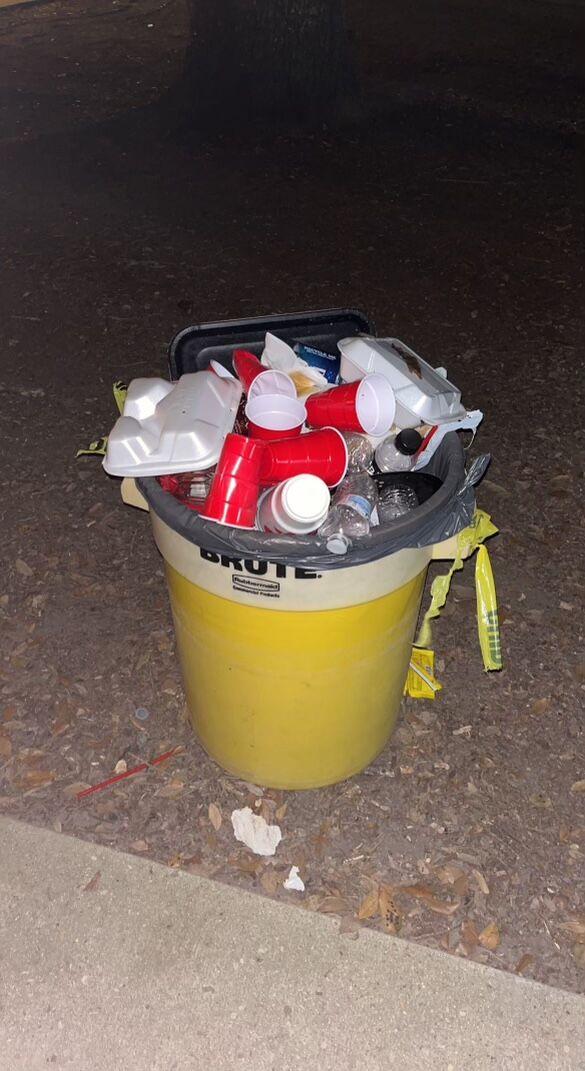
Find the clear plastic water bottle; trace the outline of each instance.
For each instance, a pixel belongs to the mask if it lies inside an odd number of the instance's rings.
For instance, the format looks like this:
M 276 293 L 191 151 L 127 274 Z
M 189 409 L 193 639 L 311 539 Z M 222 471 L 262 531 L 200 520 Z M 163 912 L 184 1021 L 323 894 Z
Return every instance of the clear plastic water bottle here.
M 367 471 L 372 464 L 374 453 L 374 449 L 369 439 L 365 436 L 355 432 L 346 432 L 344 435 L 348 450 L 348 474 L 352 474 Z
M 412 487 L 395 485 L 385 487 L 380 494 L 377 505 L 379 520 L 381 524 L 395 519 L 418 507 L 419 503 L 416 493 Z
M 365 471 L 346 476 L 332 499 L 332 506 L 326 519 L 318 531 L 318 535 L 326 540 L 328 551 L 338 554 L 345 554 L 352 544 L 353 539 L 367 535 L 370 530 L 372 514 L 378 500 L 378 494 L 375 482 Z
M 375 450 L 375 460 L 381 472 L 390 472 L 409 471 L 413 463 L 413 456 L 419 449 L 423 440 L 419 433 L 414 429 L 406 429 L 384 440 Z

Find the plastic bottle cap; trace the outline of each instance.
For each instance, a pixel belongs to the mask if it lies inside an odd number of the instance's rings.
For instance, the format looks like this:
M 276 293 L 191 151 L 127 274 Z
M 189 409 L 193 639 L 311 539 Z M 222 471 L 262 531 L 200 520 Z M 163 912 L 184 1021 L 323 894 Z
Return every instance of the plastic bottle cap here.
M 404 429 L 397 434 L 395 439 L 394 444 L 399 452 L 405 455 L 410 456 L 414 455 L 418 450 L 422 444 L 423 440 L 419 432 L 414 429 Z
M 327 539 L 327 549 L 332 553 L 342 555 L 348 551 L 350 543 L 347 537 L 341 534 L 333 535 Z
M 326 513 L 329 506 L 330 498 L 329 490 L 323 480 L 316 476 L 308 474 L 302 474 L 291 478 L 283 489 L 282 500 L 284 508 L 291 517 L 299 521 L 319 520 Z

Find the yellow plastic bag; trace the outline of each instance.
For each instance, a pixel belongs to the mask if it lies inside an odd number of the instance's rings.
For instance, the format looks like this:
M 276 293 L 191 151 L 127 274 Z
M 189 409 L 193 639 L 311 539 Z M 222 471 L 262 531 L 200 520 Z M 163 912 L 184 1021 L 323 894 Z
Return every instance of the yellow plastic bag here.
M 484 665 L 486 671 L 502 669 L 502 664 L 500 633 L 496 594 L 493 574 L 488 551 L 485 546 L 479 546 L 477 553 L 475 574 L 478 632 Z
M 435 578 L 431 586 L 431 603 L 423 619 L 416 646 L 424 648 L 430 647 L 432 634 L 431 621 L 439 615 L 447 599 L 453 574 L 463 568 L 464 559 L 477 550 L 475 583 L 476 587 L 478 633 L 485 671 L 502 669 L 502 665 L 499 626 L 495 585 L 487 548 L 482 545 L 485 539 L 498 532 L 488 513 L 477 509 L 472 524 L 460 532 L 457 541 L 457 554 L 448 573 Z

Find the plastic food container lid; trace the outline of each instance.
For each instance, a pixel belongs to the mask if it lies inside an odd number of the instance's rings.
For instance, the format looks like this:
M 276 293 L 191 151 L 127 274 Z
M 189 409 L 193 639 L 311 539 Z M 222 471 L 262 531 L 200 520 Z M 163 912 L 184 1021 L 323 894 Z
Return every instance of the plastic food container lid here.
M 213 370 L 184 374 L 175 385 L 159 378 L 137 379 L 130 383 L 122 415 L 115 424 L 109 437 L 103 467 L 111 476 L 154 476 L 207 469 L 217 463 L 226 434 L 232 430 L 242 391 L 239 382 L 233 378 L 220 378 Z

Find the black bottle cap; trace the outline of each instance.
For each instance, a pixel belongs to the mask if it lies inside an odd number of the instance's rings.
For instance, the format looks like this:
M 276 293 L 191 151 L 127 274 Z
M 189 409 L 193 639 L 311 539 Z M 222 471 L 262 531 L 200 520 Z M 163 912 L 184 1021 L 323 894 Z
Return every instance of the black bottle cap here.
M 414 429 L 404 429 L 397 434 L 394 441 L 397 450 L 403 454 L 410 456 L 415 454 L 420 447 L 423 440 L 420 434 Z

